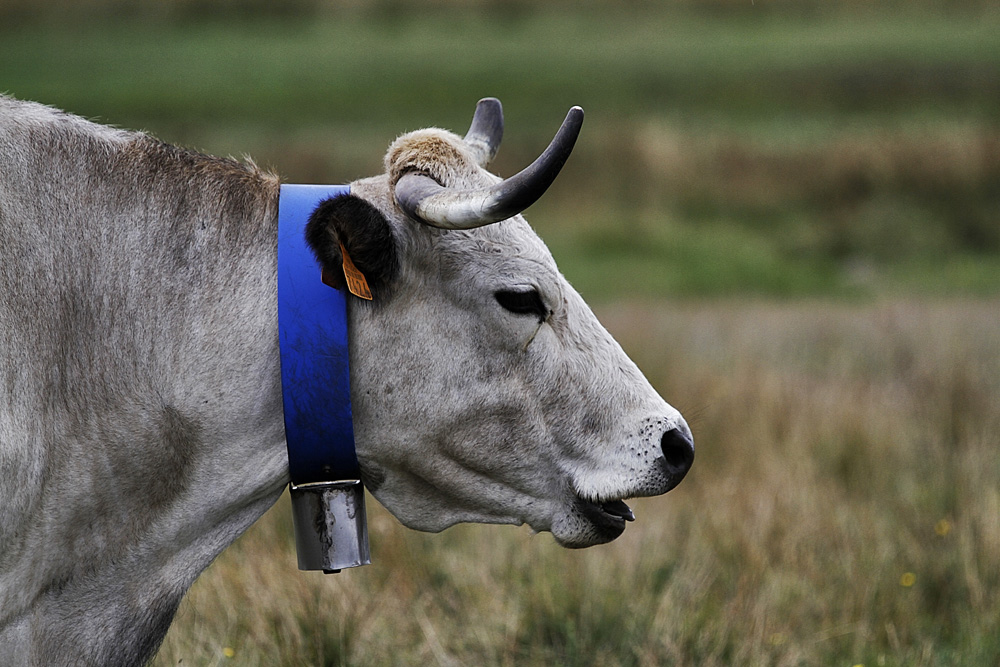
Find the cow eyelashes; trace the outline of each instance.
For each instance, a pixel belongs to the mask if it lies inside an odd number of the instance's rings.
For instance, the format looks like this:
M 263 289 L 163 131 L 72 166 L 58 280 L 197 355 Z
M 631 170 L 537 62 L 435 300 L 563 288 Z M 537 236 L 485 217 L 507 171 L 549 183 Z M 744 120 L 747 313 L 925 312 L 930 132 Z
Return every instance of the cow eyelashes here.
M 541 322 L 548 318 L 549 312 L 537 290 L 532 289 L 527 291 L 511 291 L 501 290 L 494 293 L 497 302 L 505 309 L 512 313 L 519 315 L 535 315 Z

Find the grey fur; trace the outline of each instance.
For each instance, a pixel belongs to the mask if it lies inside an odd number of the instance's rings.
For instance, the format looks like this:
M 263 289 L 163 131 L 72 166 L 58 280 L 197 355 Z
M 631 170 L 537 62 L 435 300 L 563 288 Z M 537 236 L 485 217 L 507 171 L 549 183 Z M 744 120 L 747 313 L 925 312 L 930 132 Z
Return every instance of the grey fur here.
M 275 259 L 277 179 L 253 166 L 183 151 L 142 134 L 111 129 L 42 106 L 0 96 L 0 665 L 140 665 L 154 654 L 184 593 L 202 570 L 276 500 L 287 482 L 277 345 Z M 428 134 L 454 147 L 460 157 L 428 171 L 467 187 L 493 184 L 456 135 L 437 130 L 402 137 L 390 151 L 386 175 L 354 183 L 354 192 L 383 212 L 396 243 L 400 266 L 389 298 L 375 305 L 350 302 L 352 388 L 358 449 L 365 479 L 375 496 L 408 527 L 435 531 L 460 521 L 528 524 L 573 547 L 614 539 L 587 515 L 587 502 L 663 493 L 684 474 L 665 465 L 658 440 L 668 429 L 688 430 L 681 417 L 657 395 L 556 269 L 545 247 L 520 217 L 472 231 L 442 231 L 409 222 L 392 203 L 393 178 Z M 554 313 L 544 323 L 505 312 L 492 297 L 494 290 L 536 287 Z

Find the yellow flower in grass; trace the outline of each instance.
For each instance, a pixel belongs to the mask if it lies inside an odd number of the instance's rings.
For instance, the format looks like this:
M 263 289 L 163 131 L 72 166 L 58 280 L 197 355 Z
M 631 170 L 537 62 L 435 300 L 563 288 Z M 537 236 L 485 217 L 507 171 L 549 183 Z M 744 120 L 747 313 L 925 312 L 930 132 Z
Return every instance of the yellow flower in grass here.
M 946 518 L 942 518 L 935 523 L 934 530 L 937 535 L 942 537 L 948 535 L 952 529 L 952 525 L 950 521 Z
M 911 572 L 905 572 L 900 579 L 900 585 L 907 588 L 911 587 L 915 584 L 916 578 L 915 574 Z
M 223 655 L 227 658 L 233 658 L 235 655 L 235 650 L 232 648 L 227 646 L 223 648 Z

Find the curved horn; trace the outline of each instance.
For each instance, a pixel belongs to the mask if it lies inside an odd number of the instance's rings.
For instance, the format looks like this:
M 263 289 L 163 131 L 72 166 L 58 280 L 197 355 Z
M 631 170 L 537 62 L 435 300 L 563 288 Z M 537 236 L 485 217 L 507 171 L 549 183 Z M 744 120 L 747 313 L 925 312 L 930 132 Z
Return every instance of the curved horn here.
M 497 153 L 503 134 L 504 126 L 502 106 L 499 100 L 495 98 L 484 98 L 478 102 L 471 125 L 464 138 L 465 142 L 476 155 L 477 162 L 480 167 L 484 167 L 490 163 Z
M 483 226 L 504 220 L 520 213 L 536 201 L 552 183 L 567 160 L 579 134 L 584 114 L 582 108 L 574 106 L 568 113 L 561 127 L 547 148 L 533 163 L 517 174 L 490 187 L 459 191 L 444 187 L 428 175 L 418 172 L 409 172 L 400 177 L 395 188 L 395 198 L 402 210 L 414 220 L 433 226 L 446 229 L 468 229 Z

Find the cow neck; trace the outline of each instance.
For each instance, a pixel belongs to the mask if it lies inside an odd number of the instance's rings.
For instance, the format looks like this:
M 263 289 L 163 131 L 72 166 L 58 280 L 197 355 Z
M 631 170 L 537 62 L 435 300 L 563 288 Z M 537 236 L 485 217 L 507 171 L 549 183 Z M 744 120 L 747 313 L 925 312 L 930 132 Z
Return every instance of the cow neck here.
M 305 227 L 311 214 L 322 200 L 350 193 L 349 185 L 282 185 L 280 189 L 278 220 L 278 321 L 283 407 L 290 476 L 293 485 L 361 479 L 355 447 L 351 407 L 346 296 L 342 290 L 332 288 L 321 281 L 322 269 L 305 240 Z

